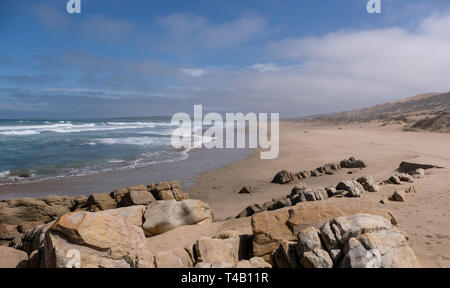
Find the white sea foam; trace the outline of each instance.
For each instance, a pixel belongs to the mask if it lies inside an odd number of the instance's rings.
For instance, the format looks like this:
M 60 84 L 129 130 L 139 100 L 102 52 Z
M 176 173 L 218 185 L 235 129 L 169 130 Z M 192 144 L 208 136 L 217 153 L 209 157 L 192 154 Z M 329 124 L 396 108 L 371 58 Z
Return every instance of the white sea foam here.
M 159 126 L 173 126 L 169 123 L 141 122 L 117 122 L 95 123 L 75 124 L 62 121 L 57 123 L 50 123 L 46 125 L 22 125 L 4 126 L 0 126 L 0 135 L 35 135 L 43 132 L 66 133 L 95 132 L 93 131 L 108 131 L 128 129 L 134 129 L 153 128 Z
M 116 144 L 123 145 L 133 145 L 146 146 L 154 144 L 154 143 L 158 141 L 154 138 L 150 137 L 129 137 L 125 138 L 99 138 L 94 140 L 98 142 L 98 143 L 108 145 L 118 145 Z
M 7 177 L 10 175 L 10 171 L 6 170 L 8 171 L 1 171 L 0 174 L 0 178 Z

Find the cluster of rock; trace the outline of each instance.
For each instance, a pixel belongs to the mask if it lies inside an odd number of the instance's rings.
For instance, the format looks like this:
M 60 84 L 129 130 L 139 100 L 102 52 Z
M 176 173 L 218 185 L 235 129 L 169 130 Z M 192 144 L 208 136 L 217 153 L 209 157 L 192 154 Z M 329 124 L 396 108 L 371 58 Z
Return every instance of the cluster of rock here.
M 281 171 L 276 174 L 272 181 L 272 183 L 282 184 L 286 184 L 310 177 L 316 177 L 324 175 L 333 175 L 337 171 L 342 168 L 365 168 L 366 166 L 364 162 L 353 157 L 349 157 L 351 158 L 343 160 L 339 163 L 329 163 L 310 171 L 305 170 L 300 172 L 290 172 L 286 170 Z
M 394 226 L 385 218 L 377 215 L 367 214 L 354 214 L 333 219 L 318 228 L 311 226 L 300 231 L 297 235 L 297 240 L 282 244 L 276 251 L 271 254 L 274 267 L 305 268 L 401 268 L 420 267 L 420 264 L 407 242 L 405 235 Z
M 260 205 L 258 204 L 254 204 L 247 207 L 235 217 L 238 218 L 248 217 L 260 212 L 280 209 L 286 207 L 293 206 L 301 202 L 310 202 L 324 200 L 334 197 L 338 198 L 345 197 L 360 197 L 365 191 L 370 192 L 378 192 L 379 188 L 371 175 L 367 175 L 355 180 L 350 180 L 342 181 L 335 186 L 325 187 L 327 188 L 320 187 L 310 188 L 297 186 L 292 189 L 290 194 L 283 197 L 277 198 Z

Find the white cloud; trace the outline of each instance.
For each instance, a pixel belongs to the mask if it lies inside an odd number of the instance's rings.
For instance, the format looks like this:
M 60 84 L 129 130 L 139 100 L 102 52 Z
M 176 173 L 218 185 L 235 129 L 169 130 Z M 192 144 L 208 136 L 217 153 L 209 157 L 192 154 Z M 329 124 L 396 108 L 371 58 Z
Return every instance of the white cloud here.
M 195 77 L 199 77 L 204 75 L 208 72 L 206 70 L 202 69 L 180 69 L 180 71 L 190 76 Z
M 262 73 L 267 72 L 277 72 L 281 71 L 281 68 L 275 63 L 257 63 L 259 64 L 255 64 L 248 67 L 249 69 L 257 71 Z

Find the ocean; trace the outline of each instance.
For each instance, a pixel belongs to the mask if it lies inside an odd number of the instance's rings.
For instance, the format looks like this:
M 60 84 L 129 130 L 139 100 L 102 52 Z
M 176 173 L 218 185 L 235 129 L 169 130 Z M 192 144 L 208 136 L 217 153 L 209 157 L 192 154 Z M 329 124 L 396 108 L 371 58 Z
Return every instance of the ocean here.
M 171 132 L 179 126 L 170 124 L 170 117 L 150 117 L 148 118 L 135 118 L 87 120 L 0 120 L 0 185 L 25 182 L 42 181 L 48 179 L 80 176 L 120 169 L 127 169 L 162 163 L 184 160 L 189 156 L 189 150 L 175 150 L 171 145 Z

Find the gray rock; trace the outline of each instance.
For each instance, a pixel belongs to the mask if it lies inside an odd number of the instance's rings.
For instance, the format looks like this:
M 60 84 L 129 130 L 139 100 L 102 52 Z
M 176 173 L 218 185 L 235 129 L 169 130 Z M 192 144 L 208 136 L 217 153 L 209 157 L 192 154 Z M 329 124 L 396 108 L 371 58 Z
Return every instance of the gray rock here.
M 361 184 L 354 180 L 347 180 L 339 183 L 336 187 L 336 189 L 340 190 L 344 190 L 348 192 L 347 196 L 350 197 L 360 197 L 361 195 L 364 191 L 364 189 Z
M 332 268 L 333 266 L 333 262 L 331 258 L 328 253 L 324 250 L 320 249 L 315 249 L 311 251 L 309 251 L 304 253 L 302 258 L 300 260 L 301 265 L 305 268 Z
M 318 231 L 316 228 L 312 227 L 307 227 L 309 228 L 304 229 L 298 233 L 298 243 L 296 248 L 298 256 L 301 258 L 305 252 L 311 251 L 317 248 L 321 250 L 322 246 Z

